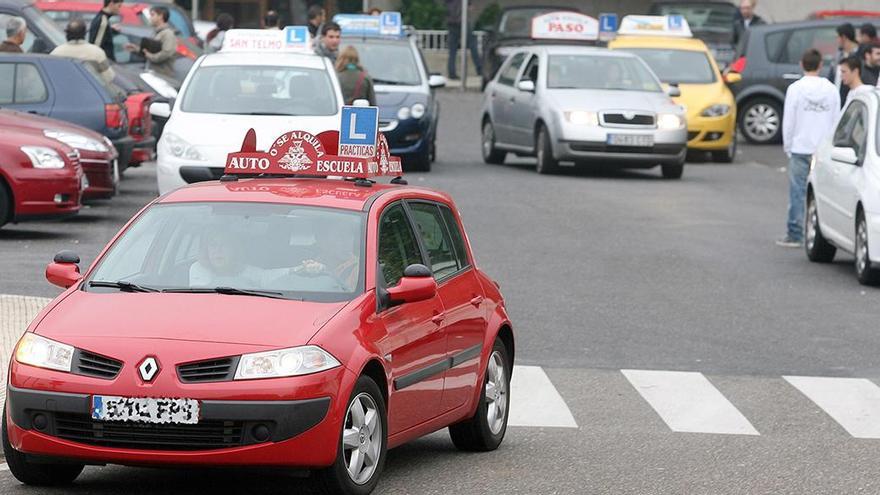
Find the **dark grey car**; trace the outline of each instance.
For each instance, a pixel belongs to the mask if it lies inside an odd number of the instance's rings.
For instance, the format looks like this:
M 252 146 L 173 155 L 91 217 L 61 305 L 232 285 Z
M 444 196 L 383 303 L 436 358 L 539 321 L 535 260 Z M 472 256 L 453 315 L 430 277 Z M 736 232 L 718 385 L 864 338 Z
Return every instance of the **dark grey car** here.
M 817 20 L 756 26 L 747 31 L 737 48 L 738 57 L 731 66 L 731 70 L 742 74 L 742 81 L 730 86 L 737 100 L 740 133 L 750 142 L 760 144 L 781 142 L 782 118 L 785 93 L 789 85 L 803 76 L 799 64 L 802 55 L 807 49 L 816 48 L 824 55 L 822 74 L 830 77 L 834 70 L 832 66 L 838 57 L 837 26 L 848 21 L 856 26 L 864 23 L 865 19 L 839 18 L 825 20 Z

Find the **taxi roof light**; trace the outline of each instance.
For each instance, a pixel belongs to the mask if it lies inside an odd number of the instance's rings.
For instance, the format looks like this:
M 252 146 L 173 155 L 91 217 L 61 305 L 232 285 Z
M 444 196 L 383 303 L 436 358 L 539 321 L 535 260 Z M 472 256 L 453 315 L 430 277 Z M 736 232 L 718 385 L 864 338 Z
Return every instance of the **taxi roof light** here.
M 617 35 L 634 36 L 663 36 L 668 37 L 691 38 L 693 37 L 688 21 L 684 16 L 675 14 L 675 15 L 656 16 L 646 15 L 628 15 L 623 17 Z

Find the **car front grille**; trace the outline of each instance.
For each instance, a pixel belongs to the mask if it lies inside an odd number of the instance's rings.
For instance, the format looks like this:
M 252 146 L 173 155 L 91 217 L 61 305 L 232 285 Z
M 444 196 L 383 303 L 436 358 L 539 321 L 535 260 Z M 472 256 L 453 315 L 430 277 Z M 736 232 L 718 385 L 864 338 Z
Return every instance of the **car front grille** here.
M 202 382 L 228 381 L 233 379 L 237 366 L 239 357 L 229 357 L 179 365 L 177 368 L 179 379 L 183 382 L 189 383 Z
M 119 373 L 122 368 L 123 363 L 117 360 L 82 350 L 76 350 L 74 354 L 72 368 L 73 373 L 76 374 L 106 379 L 114 379 Z
M 655 117 L 650 114 L 631 114 L 631 118 L 627 118 L 628 115 L 624 115 L 623 113 L 602 113 L 604 123 L 616 126 L 653 126 L 655 122 Z
M 211 450 L 236 447 L 244 444 L 243 439 L 244 425 L 242 421 L 203 421 L 194 425 L 172 424 L 154 424 L 127 422 L 111 422 L 97 421 L 84 414 L 55 413 L 54 433 L 56 437 L 75 442 L 98 446 L 147 450 L 189 451 L 194 450 Z

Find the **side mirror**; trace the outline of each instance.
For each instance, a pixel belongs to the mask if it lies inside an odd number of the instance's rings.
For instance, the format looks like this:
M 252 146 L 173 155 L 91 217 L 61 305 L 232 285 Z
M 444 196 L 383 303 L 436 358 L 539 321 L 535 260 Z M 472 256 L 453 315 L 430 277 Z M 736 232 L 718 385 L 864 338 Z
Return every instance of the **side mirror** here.
M 738 83 L 742 81 L 742 74 L 734 72 L 729 72 L 723 75 L 723 79 L 726 84 L 730 85 Z
M 667 88 L 667 92 L 668 96 L 673 97 L 679 97 L 681 96 L 681 92 L 680 88 L 676 85 L 671 85 Z
M 404 275 L 396 286 L 387 289 L 388 299 L 391 305 L 396 305 L 426 300 L 435 296 L 437 291 L 437 285 L 430 270 L 426 266 L 419 264 L 414 264 L 407 267 L 404 272 Z
M 841 147 L 835 146 L 831 152 L 831 159 L 834 161 L 840 162 L 852 165 L 857 165 L 859 160 L 857 155 L 855 149 L 848 147 Z
M 530 80 L 522 80 L 517 84 L 517 88 L 521 91 L 533 93 L 535 92 L 535 83 Z
M 54 285 L 67 289 L 78 282 L 82 278 L 78 264 L 80 261 L 80 257 L 75 252 L 64 250 L 55 255 L 53 262 L 48 265 L 45 272 L 47 280 Z
M 149 108 L 149 111 L 152 116 L 166 119 L 170 117 L 171 113 L 171 105 L 167 102 L 160 102 L 158 101 L 151 104 Z
M 443 76 L 439 74 L 430 74 L 428 83 L 431 88 L 440 88 L 445 87 L 447 83 L 447 79 Z

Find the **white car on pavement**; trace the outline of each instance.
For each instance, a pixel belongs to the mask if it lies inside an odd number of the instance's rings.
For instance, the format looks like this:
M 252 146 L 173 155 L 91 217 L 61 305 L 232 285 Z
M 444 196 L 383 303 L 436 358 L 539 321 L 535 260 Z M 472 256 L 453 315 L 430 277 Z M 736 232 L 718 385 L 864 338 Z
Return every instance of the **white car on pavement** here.
M 880 89 L 857 94 L 844 110 L 838 122 L 834 133 L 816 153 L 808 181 L 805 227 L 805 247 L 808 258 L 815 262 L 831 262 L 838 249 L 854 255 L 856 272 L 859 282 L 871 285 L 880 284 L 880 133 Z
M 154 103 L 151 107 L 151 114 L 169 118 L 158 145 L 157 162 L 157 177 L 159 192 L 163 194 L 189 183 L 219 179 L 223 175 L 227 154 L 240 148 L 243 133 L 252 127 L 256 132 L 258 149 L 268 149 L 273 139 L 290 129 L 298 129 L 315 134 L 338 127 L 343 99 L 332 63 L 329 59 L 315 55 L 307 46 L 293 49 L 265 37 L 284 36 L 283 31 L 229 30 L 225 38 L 224 47 L 220 52 L 201 57 L 195 64 L 185 80 L 173 107 L 166 103 Z

